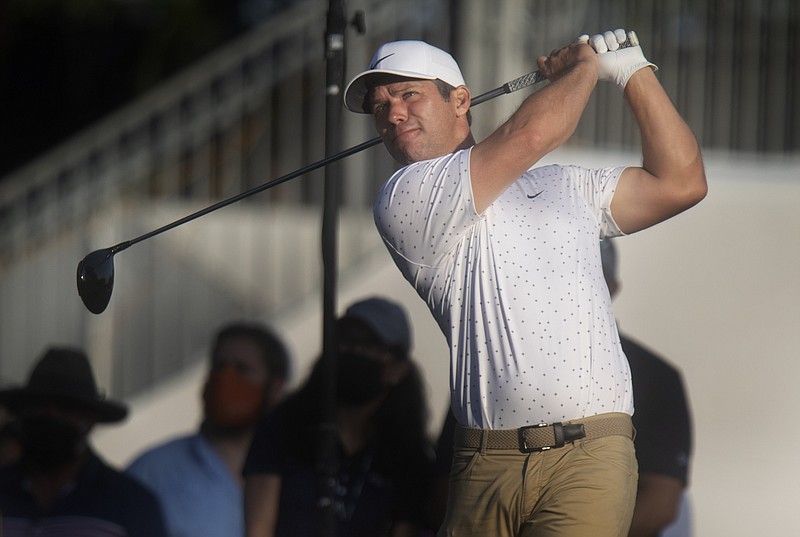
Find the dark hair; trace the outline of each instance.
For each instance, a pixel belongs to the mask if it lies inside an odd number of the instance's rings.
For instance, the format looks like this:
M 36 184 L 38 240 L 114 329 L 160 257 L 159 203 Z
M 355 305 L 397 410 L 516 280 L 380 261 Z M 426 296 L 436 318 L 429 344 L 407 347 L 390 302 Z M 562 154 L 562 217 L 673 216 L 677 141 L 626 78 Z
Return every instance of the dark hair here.
M 280 338 L 271 330 L 264 325 L 253 323 L 237 322 L 226 325 L 217 332 L 212 348 L 212 361 L 222 343 L 228 340 L 241 338 L 251 340 L 262 349 L 262 356 L 270 374 L 280 378 L 288 380 L 290 373 L 290 359 L 288 349 Z
M 442 97 L 446 102 L 450 102 L 450 95 L 456 88 L 450 84 L 440 79 L 434 79 L 433 81 Z
M 451 93 L 457 88 L 448 83 L 439 79 L 432 80 L 445 101 L 445 102 L 449 102 Z M 471 125 L 472 123 L 472 119 L 471 110 L 468 110 L 467 115 L 468 124 Z

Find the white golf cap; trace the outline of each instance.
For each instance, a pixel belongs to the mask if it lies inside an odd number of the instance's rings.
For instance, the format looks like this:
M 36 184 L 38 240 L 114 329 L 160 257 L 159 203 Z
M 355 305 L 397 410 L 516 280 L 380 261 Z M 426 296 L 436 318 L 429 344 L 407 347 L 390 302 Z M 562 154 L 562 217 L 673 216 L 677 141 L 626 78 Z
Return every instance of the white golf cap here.
M 409 78 L 430 80 L 439 79 L 455 87 L 465 85 L 464 80 L 458 65 L 449 53 L 426 43 L 422 41 L 405 40 L 387 43 L 381 46 L 376 52 L 371 60 L 369 68 L 352 79 L 345 90 L 344 99 L 346 108 L 356 113 L 370 113 L 364 109 L 364 101 L 369 88 L 368 83 L 369 78 L 375 75 L 384 74 L 396 75 Z

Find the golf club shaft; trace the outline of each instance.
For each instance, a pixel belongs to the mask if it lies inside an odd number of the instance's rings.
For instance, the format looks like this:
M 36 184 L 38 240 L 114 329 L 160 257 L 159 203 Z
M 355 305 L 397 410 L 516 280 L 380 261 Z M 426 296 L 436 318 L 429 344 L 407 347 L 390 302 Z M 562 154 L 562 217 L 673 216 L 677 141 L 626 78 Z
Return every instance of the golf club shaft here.
M 290 173 L 262 184 L 220 201 L 168 224 L 130 240 L 117 244 L 111 248 L 111 255 L 126 249 L 132 245 L 172 229 L 251 196 L 342 159 L 360 152 L 381 143 L 381 137 L 371 139 L 303 167 Z M 529 86 L 534 85 L 546 79 L 541 73 L 535 71 L 510 81 L 499 87 L 479 95 L 472 100 L 471 105 L 477 105 L 502 95 L 514 92 Z

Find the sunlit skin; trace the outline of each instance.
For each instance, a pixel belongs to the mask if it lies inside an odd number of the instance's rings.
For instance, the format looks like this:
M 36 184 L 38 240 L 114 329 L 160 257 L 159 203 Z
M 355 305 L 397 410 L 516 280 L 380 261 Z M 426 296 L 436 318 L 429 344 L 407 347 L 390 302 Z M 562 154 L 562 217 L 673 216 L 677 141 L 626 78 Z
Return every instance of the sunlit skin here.
M 378 132 L 385 146 L 394 159 L 403 164 L 434 158 L 474 144 L 467 119 L 470 102 L 470 94 L 466 87 L 460 86 L 451 93 L 449 101 L 445 101 L 433 81 L 427 80 L 406 79 L 401 81 L 379 85 L 373 88 L 369 100 L 369 106 Z

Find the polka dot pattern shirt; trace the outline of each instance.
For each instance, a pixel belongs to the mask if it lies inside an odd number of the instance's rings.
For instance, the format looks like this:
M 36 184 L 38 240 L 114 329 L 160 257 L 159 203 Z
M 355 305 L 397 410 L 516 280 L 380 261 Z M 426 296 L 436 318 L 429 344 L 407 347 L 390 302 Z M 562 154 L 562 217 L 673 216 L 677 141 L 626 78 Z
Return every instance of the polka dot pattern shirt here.
M 426 302 L 447 339 L 451 352 L 450 378 L 453 409 L 460 424 L 482 428 L 515 428 L 526 425 L 569 420 L 607 412 L 633 412 L 630 372 L 620 344 L 608 290 L 603 279 L 598 239 L 622 234 L 610 215 L 610 204 L 621 168 L 590 169 L 554 165 L 531 169 L 504 192 L 481 216 L 474 209 L 469 172 L 469 149 L 436 159 L 415 163 L 400 170 L 383 186 L 374 206 L 375 221 L 380 234 L 399 269 Z

